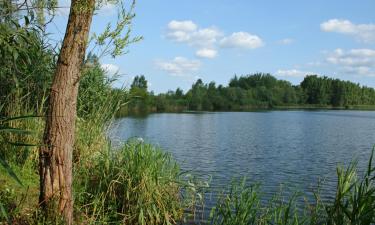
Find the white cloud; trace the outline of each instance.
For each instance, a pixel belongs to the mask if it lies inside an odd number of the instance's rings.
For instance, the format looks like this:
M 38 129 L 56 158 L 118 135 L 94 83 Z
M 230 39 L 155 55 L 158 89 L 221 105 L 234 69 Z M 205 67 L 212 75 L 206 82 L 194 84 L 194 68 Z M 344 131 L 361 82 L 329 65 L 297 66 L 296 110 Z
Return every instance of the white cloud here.
M 171 31 L 167 33 L 167 38 L 168 38 L 174 41 L 179 42 L 189 42 L 190 38 L 190 37 L 189 33 L 184 31 L 174 30 L 175 31 Z
M 346 20 L 332 19 L 322 23 L 320 26 L 323 31 L 330 32 L 347 33 L 351 33 L 355 32 L 356 29 L 354 24 L 353 24 L 348 20 Z
M 312 74 L 316 74 L 316 73 L 305 71 L 298 70 L 296 69 L 283 70 L 279 69 L 281 70 L 277 70 L 276 75 L 277 75 L 285 77 L 305 77 L 307 75 Z
M 375 76 L 375 50 L 371 49 L 358 49 L 344 50 L 339 48 L 328 54 L 326 61 L 331 64 L 340 66 L 345 73 L 354 74 L 364 76 Z
M 173 21 L 169 22 L 168 27 L 169 30 L 182 31 L 188 32 L 195 31 L 197 29 L 197 25 L 193 22 L 190 20 L 181 21 L 171 20 Z
M 196 56 L 203 58 L 209 58 L 211 59 L 216 57 L 217 55 L 217 51 L 214 49 L 207 48 L 203 48 L 196 51 Z
M 294 39 L 288 38 L 284 38 L 286 39 L 282 39 L 278 41 L 279 44 L 284 45 L 289 45 L 293 43 L 294 41 Z
M 222 36 L 222 33 L 217 29 L 213 27 L 209 28 L 200 29 L 192 35 L 192 43 L 198 46 L 211 46 L 218 40 L 216 39 Z
M 224 37 L 220 42 L 220 46 L 222 47 L 229 48 L 233 48 L 252 49 L 262 47 L 264 44 L 261 38 L 256 35 L 253 35 L 246 32 L 236 32 L 227 37 Z
M 375 40 L 375 24 L 355 24 L 348 20 L 338 19 L 332 19 L 322 23 L 320 26 L 321 30 L 325 31 L 326 32 L 334 32 L 349 35 L 354 37 L 358 40 L 364 42 L 374 42 Z
M 369 49 L 353 49 L 346 51 L 342 49 L 338 48 L 340 49 L 337 49 L 327 57 L 327 61 L 333 64 L 336 64 L 346 66 L 351 66 L 358 67 L 362 66 L 373 67 L 375 66 L 375 50 Z
M 253 35 L 246 32 L 236 32 L 226 37 L 225 37 L 224 33 L 217 28 L 213 26 L 205 28 L 200 27 L 191 20 L 183 20 L 181 21 L 173 20 L 168 23 L 166 32 L 165 37 L 170 40 L 180 43 L 184 43 L 188 45 L 198 49 L 196 52 L 196 56 L 200 57 L 209 58 L 215 58 L 217 54 L 217 49 L 222 47 L 227 48 L 232 48 L 251 49 L 258 48 L 264 45 L 262 39 L 256 35 Z
M 375 76 L 375 72 L 372 68 L 364 66 L 359 66 L 361 67 L 343 67 L 343 71 L 347 73 L 357 75 L 364 76 L 373 77 Z
M 176 42 L 185 43 L 192 46 L 199 47 L 211 47 L 216 42 L 218 38 L 222 36 L 222 33 L 218 29 L 214 27 L 199 29 L 197 25 L 190 20 L 184 21 L 179 21 L 173 20 L 168 24 L 167 28 L 168 28 L 166 36 L 169 39 Z
M 101 68 L 108 74 L 106 75 L 112 76 L 118 73 L 119 69 L 120 68 L 116 65 L 112 64 L 101 64 Z
M 176 76 L 185 76 L 189 75 L 193 72 L 198 70 L 201 66 L 201 62 L 198 60 L 193 60 L 187 59 L 183 57 L 175 57 L 174 59 L 170 61 L 160 60 L 155 61 L 155 65 L 161 70 L 165 71 L 170 74 Z

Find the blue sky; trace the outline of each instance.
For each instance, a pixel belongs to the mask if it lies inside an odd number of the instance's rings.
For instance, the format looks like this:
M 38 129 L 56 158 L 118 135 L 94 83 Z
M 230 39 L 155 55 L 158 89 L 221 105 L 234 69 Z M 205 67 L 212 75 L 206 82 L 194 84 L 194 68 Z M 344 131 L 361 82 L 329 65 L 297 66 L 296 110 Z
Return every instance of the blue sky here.
M 375 87 L 375 12 L 375 1 L 371 0 L 356 1 L 352 0 L 308 1 L 287 0 L 281 1 L 262 0 L 257 1 L 243 0 L 173 0 L 138 0 L 135 9 L 136 16 L 133 22 L 132 36 L 142 35 L 144 40 L 128 47 L 129 53 L 114 59 L 105 56 L 101 61 L 111 74 L 116 70 L 122 75 L 116 85 L 129 85 L 135 75 L 144 74 L 150 85 L 149 89 L 158 93 L 182 87 L 186 91 L 199 76 L 205 82 L 214 81 L 218 84 L 226 84 L 234 74 L 240 75 L 261 72 L 271 73 L 277 77 L 298 84 L 306 74 L 316 74 L 353 81 L 369 86 Z M 116 6 L 106 5 L 95 17 L 91 28 L 92 32 L 101 32 L 107 23 L 116 20 Z M 62 39 L 68 12 L 61 12 L 49 29 L 55 39 Z M 65 6 L 69 5 L 68 0 L 61 0 L 60 5 Z

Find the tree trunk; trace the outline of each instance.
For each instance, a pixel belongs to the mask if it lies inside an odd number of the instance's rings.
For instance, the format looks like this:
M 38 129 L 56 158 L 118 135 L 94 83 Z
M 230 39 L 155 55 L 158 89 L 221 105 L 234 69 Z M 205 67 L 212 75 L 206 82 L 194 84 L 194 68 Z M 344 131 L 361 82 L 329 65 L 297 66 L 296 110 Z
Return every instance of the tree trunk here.
M 72 0 L 68 22 L 64 39 L 58 60 L 51 89 L 47 116 L 43 142 L 45 143 L 40 149 L 40 160 L 39 164 L 40 180 L 40 193 L 39 202 L 47 218 L 53 218 L 61 216 L 66 224 L 73 224 L 73 208 L 72 185 L 72 155 L 75 136 L 75 129 L 76 109 L 80 72 L 84 60 L 86 47 L 95 4 L 95 0 Z

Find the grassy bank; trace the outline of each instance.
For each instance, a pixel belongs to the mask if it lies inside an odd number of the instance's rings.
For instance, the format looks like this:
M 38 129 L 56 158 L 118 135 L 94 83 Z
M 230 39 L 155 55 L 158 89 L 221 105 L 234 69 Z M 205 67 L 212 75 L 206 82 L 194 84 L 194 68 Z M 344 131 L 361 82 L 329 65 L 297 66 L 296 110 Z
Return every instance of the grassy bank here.
M 105 136 L 105 127 L 93 127 L 92 123 L 81 121 L 78 124 L 78 137 L 74 157 L 74 176 L 75 222 L 85 224 L 106 224 L 110 223 L 121 224 L 174 224 L 191 215 L 185 214 L 185 209 L 194 207 L 197 197 L 201 195 L 193 182 L 186 180 L 185 174 L 181 172 L 179 167 L 170 155 L 155 147 L 136 140 L 130 141 L 117 148 L 112 148 L 110 143 Z M 55 218 L 55 221 L 44 221 L 38 210 L 39 180 L 37 166 L 37 146 L 29 146 L 27 156 L 15 155 L 11 150 L 18 149 L 18 153 L 27 150 L 11 144 L 2 143 L 3 151 L 9 153 L 8 157 L 4 157 L 12 171 L 16 175 L 19 182 L 4 167 L 0 167 L 0 220 L 5 224 L 47 224 L 59 222 L 59 218 Z M 16 139 L 15 134 L 9 134 L 7 138 Z M 20 124 L 26 127 L 27 121 L 21 120 Z M 84 135 L 86 141 L 81 141 Z M 88 138 L 93 142 L 87 143 Z M 181 193 L 188 193 L 182 197 Z M 41 120 L 39 117 L 34 120 Z
M 125 143 L 120 149 L 111 149 L 110 147 L 99 155 L 95 155 L 91 159 L 87 159 L 88 166 L 76 171 L 75 178 L 76 202 L 79 208 L 78 211 L 83 214 L 82 223 L 92 223 L 100 221 L 101 223 L 132 224 L 171 224 L 182 219 L 184 207 L 183 201 L 179 194 L 181 190 L 180 182 L 180 169 L 170 156 L 159 149 L 147 144 L 136 141 Z
M 272 109 L 291 110 L 310 110 L 308 109 L 315 110 L 326 110 L 324 109 L 331 110 L 368 110 L 372 111 L 375 110 L 375 105 L 351 105 L 339 107 L 338 106 L 324 105 L 290 105 L 288 106 L 278 106 L 272 107 Z

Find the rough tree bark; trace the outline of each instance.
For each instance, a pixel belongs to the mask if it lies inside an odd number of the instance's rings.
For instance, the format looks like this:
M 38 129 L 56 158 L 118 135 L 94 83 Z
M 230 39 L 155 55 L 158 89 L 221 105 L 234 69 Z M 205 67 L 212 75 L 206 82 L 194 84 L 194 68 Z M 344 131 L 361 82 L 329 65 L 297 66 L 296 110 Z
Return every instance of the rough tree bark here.
M 39 202 L 46 217 L 62 216 L 66 224 L 73 224 L 73 208 L 72 185 L 72 155 L 75 136 L 75 129 L 76 109 L 79 81 L 80 71 L 84 60 L 87 42 L 95 4 L 95 0 L 72 0 L 68 22 L 61 50 L 58 59 L 50 94 L 46 123 L 43 141 L 44 145 L 40 149 L 40 160 L 39 164 L 40 180 L 40 193 Z

